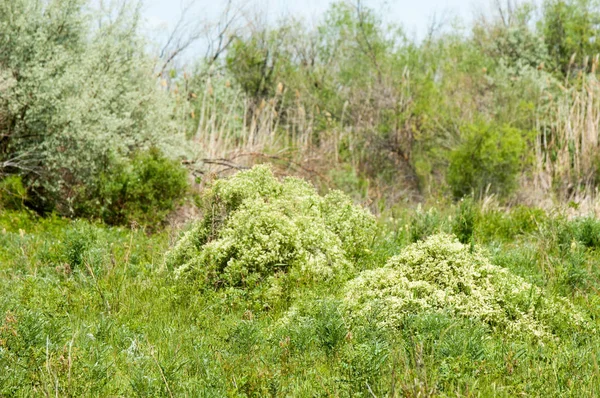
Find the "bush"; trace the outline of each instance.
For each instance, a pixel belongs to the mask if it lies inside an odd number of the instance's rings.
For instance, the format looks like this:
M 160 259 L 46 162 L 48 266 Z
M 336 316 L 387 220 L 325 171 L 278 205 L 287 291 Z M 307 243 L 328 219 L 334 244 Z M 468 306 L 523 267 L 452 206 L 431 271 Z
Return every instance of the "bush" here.
M 349 198 L 337 190 L 321 198 L 312 186 L 303 180 L 289 177 L 279 181 L 268 166 L 257 166 L 250 170 L 241 172 L 231 178 L 217 181 L 203 198 L 204 218 L 185 234 L 166 257 L 167 266 L 181 274 L 186 271 L 218 285 L 242 287 L 254 286 L 269 276 L 275 282 L 277 273 L 298 273 L 321 279 L 328 279 L 353 268 L 353 262 L 367 255 L 375 230 L 375 219 L 370 213 L 352 204 Z
M 166 217 L 182 200 L 188 187 L 186 170 L 178 162 L 168 159 L 155 147 L 147 151 L 139 152 L 129 161 L 114 162 L 110 169 L 99 176 L 97 185 L 89 187 L 80 193 L 81 197 L 73 211 L 74 215 L 100 219 L 108 224 L 117 225 L 130 225 L 134 223 L 146 227 L 155 227 L 163 223 Z
M 407 315 L 418 313 L 433 313 L 448 312 L 467 318 L 477 319 L 496 331 L 510 335 L 521 335 L 544 339 L 550 338 L 553 334 L 583 328 L 589 331 L 590 327 L 583 315 L 564 299 L 559 298 L 549 299 L 542 290 L 505 269 L 495 266 L 478 250 L 472 251 L 449 235 L 439 234 L 407 247 L 403 253 L 390 259 L 385 267 L 364 272 L 348 283 L 345 289 L 345 301 L 348 313 L 351 318 L 371 316 L 375 313 L 381 327 L 397 328 L 402 326 Z
M 108 224 L 121 224 L 128 225 L 134 222 L 143 226 L 155 226 L 160 224 L 182 199 L 188 187 L 186 170 L 177 162 L 166 158 L 158 149 L 153 148 L 148 151 L 137 153 L 130 162 L 114 166 L 109 172 L 101 174 L 99 187 L 90 200 L 86 202 L 86 207 L 80 210 L 81 214 L 100 218 Z
M 118 19 L 105 15 L 115 10 L 109 8 L 100 13 L 93 12 L 92 2 L 85 0 L 16 0 L 0 3 L 0 31 L 12 33 L 0 35 L 0 135 L 0 164 L 9 160 L 10 167 L 5 172 L 21 176 L 29 189 L 29 205 L 42 213 L 56 211 L 62 215 L 75 216 L 74 211 L 86 198 L 80 192 L 98 184 L 97 177 L 112 166 L 110 159 L 125 161 L 138 151 L 154 145 L 174 155 L 180 146 L 175 128 L 172 98 L 157 86 L 154 59 L 147 54 L 144 41 L 137 30 L 139 15 L 132 2 L 125 1 L 119 6 Z
M 480 199 L 486 192 L 506 196 L 512 192 L 516 186 L 516 177 L 521 169 L 522 159 L 525 149 L 525 141 L 522 131 L 506 126 L 499 127 L 480 123 L 468 126 L 462 143 L 451 154 L 447 178 L 453 194 L 456 199 L 471 194 Z
M 18 210 L 24 207 L 25 200 L 27 199 L 27 191 L 22 182 L 22 179 L 18 176 L 10 176 L 0 180 L 0 209 Z

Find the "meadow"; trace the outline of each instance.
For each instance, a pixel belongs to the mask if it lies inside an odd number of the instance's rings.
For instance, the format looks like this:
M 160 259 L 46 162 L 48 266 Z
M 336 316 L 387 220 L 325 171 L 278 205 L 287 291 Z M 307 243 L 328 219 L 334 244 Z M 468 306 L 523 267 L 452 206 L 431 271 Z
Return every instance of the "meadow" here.
M 600 79 L 599 0 L 490 1 L 469 22 L 434 18 L 424 37 L 416 38 L 388 18 L 384 8 L 370 8 L 361 0 L 335 1 L 313 24 L 291 16 L 268 22 L 244 2 L 214 2 L 223 13 L 211 22 L 194 13 L 195 1 L 183 7 L 180 22 L 153 37 L 143 15 L 143 3 L 132 0 L 0 0 L 0 396 L 328 397 L 531 396 L 600 397 Z
M 1 322 L 0 327 L 0 395 L 7 396 L 429 396 L 597 396 L 600 384 L 598 331 L 600 258 L 600 221 L 593 218 L 567 218 L 565 214 L 524 207 L 507 209 L 467 202 L 452 205 L 397 209 L 374 221 L 375 233 L 369 231 L 368 251 L 334 278 L 311 277 L 312 271 L 291 267 L 284 272 L 279 267 L 288 250 L 274 249 L 278 259 L 263 262 L 265 269 L 248 268 L 244 279 L 227 278 L 230 263 L 210 277 L 205 265 L 183 276 L 170 266 L 176 254 L 165 257 L 182 232 L 170 228 L 149 235 L 143 231 L 57 217 L 42 218 L 28 211 L 4 211 L 0 217 Z M 426 306 L 407 300 L 392 315 L 385 307 L 362 313 L 349 304 L 347 284 L 358 275 L 384 269 L 387 261 L 439 236 L 447 236 L 472 263 L 471 253 L 480 252 L 484 260 L 527 282 L 526 306 L 509 307 L 510 295 L 501 306 L 502 321 L 461 310 L 456 301 Z M 427 252 L 436 270 L 451 278 L 454 272 L 441 270 L 444 262 L 468 268 L 443 247 Z M 545 334 L 528 333 L 528 317 L 514 331 L 502 326 L 538 311 L 536 319 Z M 254 230 L 226 222 L 250 239 L 250 250 L 273 241 L 279 232 L 269 228 L 269 242 L 259 242 Z M 539 300 L 561 300 L 560 314 L 544 313 Z M 475 291 L 456 292 L 457 296 L 475 297 Z M 382 320 L 398 318 L 391 326 Z M 366 293 L 366 286 L 359 286 L 358 294 Z M 279 282 L 276 294 L 269 290 Z M 391 293 L 401 301 L 403 293 Z

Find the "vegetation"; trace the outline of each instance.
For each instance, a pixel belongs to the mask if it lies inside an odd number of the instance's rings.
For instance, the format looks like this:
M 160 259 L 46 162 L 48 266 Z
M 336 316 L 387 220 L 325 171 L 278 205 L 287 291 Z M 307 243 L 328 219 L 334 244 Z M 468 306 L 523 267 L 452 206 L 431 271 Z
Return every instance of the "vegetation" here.
M 108 224 L 123 224 L 128 225 L 132 223 L 148 227 L 160 226 L 167 216 L 182 202 L 188 186 L 186 170 L 177 162 L 167 158 L 156 148 L 152 148 L 148 151 L 140 152 L 134 155 L 129 160 L 114 164 L 105 172 L 101 173 L 95 192 L 89 194 L 90 199 L 83 203 L 76 213 L 100 218 Z
M 447 235 L 434 235 L 426 240 L 406 247 L 400 255 L 392 257 L 384 267 L 364 272 L 346 286 L 346 299 L 349 317 L 377 316 L 382 327 L 402 328 L 403 318 L 414 313 L 437 313 L 446 311 L 484 322 L 493 329 L 510 334 L 529 334 L 539 339 L 549 338 L 554 329 L 564 327 L 579 329 L 584 335 L 592 332 L 578 312 L 559 300 L 546 298 L 542 291 L 506 270 L 490 264 L 483 254 L 472 250 Z M 565 317 L 561 321 L 556 317 Z
M 415 40 L 358 1 L 336 1 L 312 28 L 293 18 L 264 25 L 229 2 L 220 20 L 204 28 L 183 18 L 163 44 L 148 39 L 139 3 L 78 0 L 0 0 L 0 396 L 8 396 L 501 396 L 600 396 L 600 273 L 599 40 L 600 3 L 595 0 L 545 0 L 541 2 L 495 2 L 466 28 L 432 25 L 425 38 Z M 184 65 L 181 54 L 207 33 L 206 54 Z
M 19 175 L 28 191 L 28 206 L 42 213 L 54 211 L 69 216 L 87 215 L 78 211 L 92 199 L 96 199 L 101 176 L 119 167 L 138 152 L 154 146 L 165 152 L 176 154 L 177 126 L 172 123 L 172 101 L 157 87 L 151 60 L 137 31 L 138 19 L 137 11 L 127 6 L 112 11 L 93 13 L 84 0 L 19 0 L 0 2 L 0 45 L 3 49 L 0 60 L 0 175 Z
M 168 231 L 147 236 L 144 232 L 57 218 L 42 218 L 25 212 L 3 211 L 0 221 L 0 314 L 0 389 L 2 395 L 118 395 L 297 396 L 329 394 L 339 396 L 375 396 L 456 395 L 513 396 L 518 394 L 539 395 L 594 396 L 598 394 L 598 295 L 600 266 L 596 236 L 600 223 L 597 219 L 568 219 L 530 209 L 507 212 L 474 206 L 474 251 L 445 235 L 433 235 L 414 245 L 406 226 L 414 215 L 405 210 L 383 223 L 370 248 L 371 254 L 343 271 L 345 282 L 289 280 L 286 294 L 265 295 L 261 287 L 269 286 L 269 278 L 253 286 L 226 286 L 189 278 L 163 267 L 170 240 Z M 449 232 L 456 208 L 440 209 L 431 230 Z M 249 239 L 260 240 L 249 228 L 241 231 Z
M 596 26 L 593 22 L 600 14 L 600 6 L 595 1 L 547 0 L 538 8 L 531 2 L 495 2 L 492 10 L 476 18 L 470 30 L 434 27 L 422 41 L 411 40 L 399 27 L 386 24 L 378 14 L 357 2 L 335 3 L 313 30 L 305 28 L 296 20 L 284 20 L 275 26 L 253 26 L 236 34 L 224 62 L 201 63 L 194 75 L 176 77 L 171 83 L 189 93 L 189 134 L 204 143 L 210 158 L 226 158 L 238 165 L 249 165 L 273 156 L 285 166 L 321 185 L 354 190 L 353 195 L 372 201 L 371 210 L 378 212 L 400 201 L 450 195 L 457 198 L 473 194 L 477 197 L 494 194 L 509 200 L 519 198 L 534 206 L 540 197 L 551 198 L 555 203 L 590 195 L 594 190 L 598 165 L 597 101 L 598 95 Z M 348 187 L 348 178 L 339 178 L 344 171 L 358 181 L 355 187 Z M 339 177 L 329 181 L 326 175 Z
M 268 277 L 275 284 L 299 278 L 329 279 L 342 272 L 348 272 L 353 266 L 353 261 L 360 261 L 369 251 L 375 230 L 375 220 L 372 215 L 353 205 L 351 201 L 339 192 L 333 192 L 321 198 L 311 185 L 300 179 L 287 177 L 283 182 L 279 182 L 268 167 L 256 166 L 251 170 L 238 173 L 230 179 L 217 181 L 204 198 L 204 218 L 186 234 L 167 255 L 167 265 L 180 273 L 189 271 L 215 285 L 235 286 L 250 289 Z M 281 290 L 281 286 L 270 286 L 276 290 Z M 294 275 L 284 279 L 285 274 Z

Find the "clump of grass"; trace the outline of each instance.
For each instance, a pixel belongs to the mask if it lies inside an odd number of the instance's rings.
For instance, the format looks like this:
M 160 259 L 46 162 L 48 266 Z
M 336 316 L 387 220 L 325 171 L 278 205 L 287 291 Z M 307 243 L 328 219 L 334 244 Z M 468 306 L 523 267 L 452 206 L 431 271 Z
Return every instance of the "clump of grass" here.
M 600 248 L 600 221 L 592 217 L 586 217 L 578 222 L 577 235 L 576 233 L 578 239 L 585 247 L 597 249 Z
M 543 225 L 548 222 L 548 215 L 541 209 L 522 206 L 515 206 L 508 211 L 497 209 L 493 209 L 482 212 L 477 218 L 475 230 L 479 240 L 488 242 L 496 240 L 509 241 L 514 239 L 518 236 L 534 233 Z
M 426 238 L 432 235 L 444 231 L 446 221 L 440 211 L 434 207 L 424 210 L 423 210 L 420 204 L 410 218 L 409 229 L 408 227 L 409 235 L 409 240 L 413 243 Z
M 460 242 L 464 244 L 469 244 L 473 243 L 474 237 L 475 222 L 477 215 L 477 209 L 472 198 L 469 197 L 461 199 L 457 209 L 457 213 L 452 226 L 452 231 L 457 237 Z

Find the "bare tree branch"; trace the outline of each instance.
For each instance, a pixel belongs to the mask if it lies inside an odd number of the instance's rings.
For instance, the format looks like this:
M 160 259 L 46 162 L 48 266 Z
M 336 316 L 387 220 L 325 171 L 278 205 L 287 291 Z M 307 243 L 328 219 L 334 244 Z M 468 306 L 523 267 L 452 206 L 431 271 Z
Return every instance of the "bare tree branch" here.
M 178 20 L 160 51 L 160 58 L 162 62 L 158 76 L 163 75 L 170 64 L 178 57 L 193 45 L 202 39 L 206 40 L 207 44 L 206 53 L 204 58 L 210 64 L 216 62 L 232 43 L 238 31 L 237 24 L 241 14 L 242 7 L 234 5 L 234 0 L 228 0 L 218 22 L 214 25 L 204 22 L 199 22 L 193 11 L 193 1 L 188 1 L 183 7 Z
M 231 44 L 239 32 L 240 28 L 235 26 L 241 15 L 242 7 L 234 7 L 233 0 L 228 0 L 227 4 L 216 26 L 215 36 L 207 38 L 208 42 L 205 58 L 211 64 L 215 62 L 220 56 Z
M 36 160 L 30 156 L 32 154 L 29 152 L 24 152 L 8 159 L 0 162 L 0 176 L 8 175 L 7 170 L 12 169 L 16 169 L 36 174 L 39 174 L 35 167 L 32 164 L 36 163 Z

